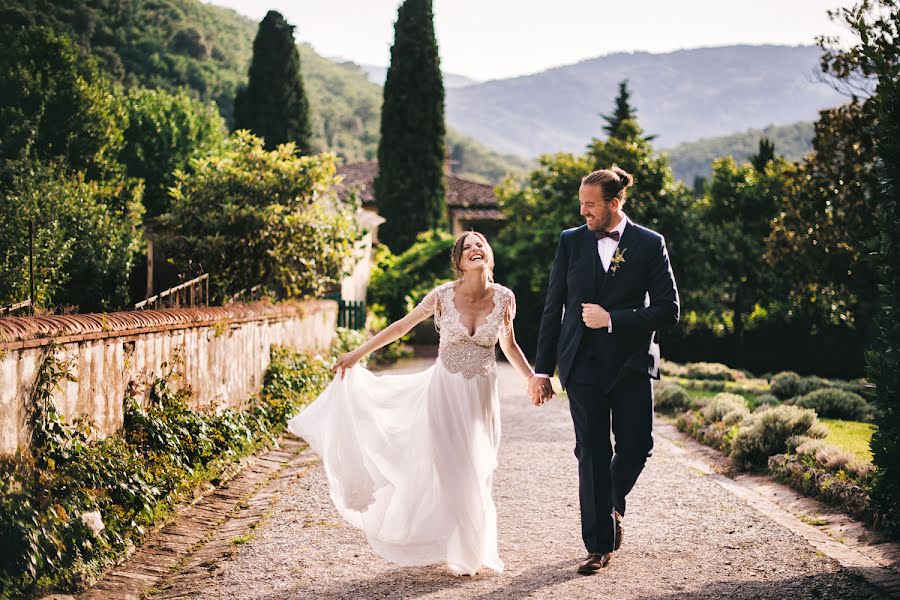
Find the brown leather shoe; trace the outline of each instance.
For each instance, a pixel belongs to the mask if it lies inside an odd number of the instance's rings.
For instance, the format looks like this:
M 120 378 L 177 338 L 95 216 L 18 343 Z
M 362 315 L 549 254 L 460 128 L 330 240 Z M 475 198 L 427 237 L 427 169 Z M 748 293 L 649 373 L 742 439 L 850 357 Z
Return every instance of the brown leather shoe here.
M 578 566 L 577 573 L 585 575 L 591 575 L 608 565 L 611 557 L 611 553 L 592 553 Z
M 615 541 L 614 550 L 619 550 L 622 544 L 624 532 L 623 521 L 623 517 L 617 512 L 614 512 L 615 528 Z

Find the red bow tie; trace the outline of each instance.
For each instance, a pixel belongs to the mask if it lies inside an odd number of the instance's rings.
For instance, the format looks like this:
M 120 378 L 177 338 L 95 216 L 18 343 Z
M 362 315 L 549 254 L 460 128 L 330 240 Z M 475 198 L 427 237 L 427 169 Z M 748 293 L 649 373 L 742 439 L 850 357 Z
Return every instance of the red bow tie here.
M 609 238 L 617 242 L 620 240 L 620 232 L 616 231 L 609 232 L 604 230 L 598 230 L 594 232 L 598 240 L 606 238 Z

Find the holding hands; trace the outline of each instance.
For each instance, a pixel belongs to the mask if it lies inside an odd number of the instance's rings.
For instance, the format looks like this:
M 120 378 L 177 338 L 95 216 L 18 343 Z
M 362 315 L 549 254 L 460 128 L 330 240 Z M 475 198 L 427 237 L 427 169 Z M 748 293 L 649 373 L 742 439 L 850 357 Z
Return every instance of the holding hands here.
M 528 393 L 534 406 L 539 406 L 553 397 L 554 393 L 550 378 L 533 375 L 528 379 Z

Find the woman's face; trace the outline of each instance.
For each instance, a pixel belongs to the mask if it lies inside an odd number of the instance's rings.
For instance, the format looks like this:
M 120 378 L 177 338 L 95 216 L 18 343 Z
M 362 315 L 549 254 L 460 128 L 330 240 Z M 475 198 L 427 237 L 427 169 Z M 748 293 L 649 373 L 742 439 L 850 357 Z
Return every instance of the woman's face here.
M 476 269 L 489 269 L 493 268 L 493 255 L 490 247 L 482 237 L 476 234 L 467 234 L 463 242 L 460 264 L 460 270 L 463 272 Z

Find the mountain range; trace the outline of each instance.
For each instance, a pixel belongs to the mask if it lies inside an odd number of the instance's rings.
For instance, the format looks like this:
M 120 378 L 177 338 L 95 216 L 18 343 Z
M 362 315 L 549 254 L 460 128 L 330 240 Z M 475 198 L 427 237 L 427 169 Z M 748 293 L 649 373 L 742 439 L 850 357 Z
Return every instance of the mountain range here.
M 600 137 L 604 122 L 600 115 L 611 112 L 620 81 L 628 80 L 639 122 L 648 134 L 655 135 L 655 148 L 670 148 L 689 141 L 731 134 L 754 128 L 816 120 L 820 109 L 844 103 L 848 100 L 820 79 L 817 68 L 822 49 L 815 46 L 744 45 L 684 50 L 663 54 L 641 52 L 612 54 L 526 76 L 490 81 L 447 89 L 447 119 L 450 126 L 499 151 L 530 157 L 560 151 L 581 152 L 593 137 Z

